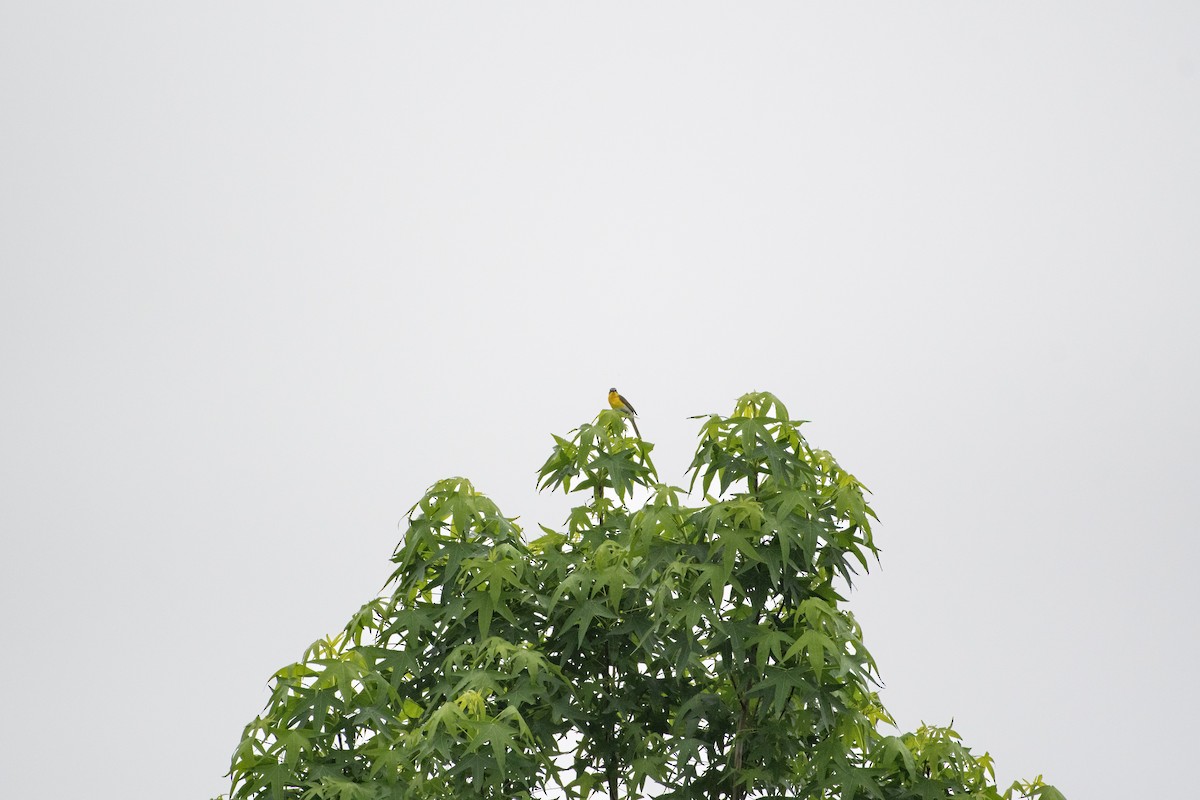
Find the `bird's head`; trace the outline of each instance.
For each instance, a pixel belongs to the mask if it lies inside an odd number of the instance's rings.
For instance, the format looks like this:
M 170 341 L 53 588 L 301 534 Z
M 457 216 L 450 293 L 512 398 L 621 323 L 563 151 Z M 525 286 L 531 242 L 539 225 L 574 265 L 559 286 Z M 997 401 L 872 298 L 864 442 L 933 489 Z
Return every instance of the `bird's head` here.
M 612 393 L 616 393 L 617 391 L 618 390 L 614 387 L 610 387 L 609 391 L 610 395 Z

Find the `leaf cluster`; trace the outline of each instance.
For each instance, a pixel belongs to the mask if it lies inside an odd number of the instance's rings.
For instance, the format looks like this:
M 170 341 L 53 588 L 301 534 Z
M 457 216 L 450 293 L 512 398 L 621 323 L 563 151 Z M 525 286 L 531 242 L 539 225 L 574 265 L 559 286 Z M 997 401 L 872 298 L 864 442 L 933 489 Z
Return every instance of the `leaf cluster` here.
M 923 726 L 914 733 L 884 733 L 895 725 L 878 699 L 878 671 L 842 594 L 877 555 L 865 487 L 827 452 L 810 447 L 778 397 L 758 391 L 739 398 L 731 414 L 703 417 L 689 491 L 659 482 L 649 443 L 628 435 L 624 416 L 608 410 L 555 443 L 538 476 L 540 488 L 583 495 L 561 530 L 542 527 L 542 536 L 526 544 L 521 528 L 462 477 L 438 481 L 412 509 L 384 592 L 358 611 L 339 635 L 313 643 L 300 661 L 276 672 L 267 708 L 247 726 L 231 763 L 231 800 L 532 797 L 559 794 L 582 800 L 598 792 L 613 800 L 651 795 L 679 800 L 758 797 L 1005 800 L 1062 797 L 1039 779 L 998 790 L 988 755 L 974 756 L 950 727 Z M 687 504 L 698 483 L 704 502 Z

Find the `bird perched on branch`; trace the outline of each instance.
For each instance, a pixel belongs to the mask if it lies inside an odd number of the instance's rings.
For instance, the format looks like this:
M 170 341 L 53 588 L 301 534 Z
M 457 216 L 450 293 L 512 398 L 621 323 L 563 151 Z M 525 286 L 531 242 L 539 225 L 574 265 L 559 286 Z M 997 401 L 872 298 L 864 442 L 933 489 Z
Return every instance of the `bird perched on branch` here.
M 638 438 L 641 438 L 635 419 L 636 411 L 626 398 L 619 394 L 616 388 L 610 388 L 608 395 L 608 402 L 612 408 L 627 415 Z

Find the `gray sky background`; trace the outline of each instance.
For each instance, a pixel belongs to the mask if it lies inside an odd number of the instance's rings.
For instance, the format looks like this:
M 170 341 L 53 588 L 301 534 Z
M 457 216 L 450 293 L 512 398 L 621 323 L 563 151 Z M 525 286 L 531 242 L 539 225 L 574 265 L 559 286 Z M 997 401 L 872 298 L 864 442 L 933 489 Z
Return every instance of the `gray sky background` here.
M 887 683 L 882 697 L 904 727 L 953 720 L 971 747 L 994 754 L 1002 780 L 1043 773 L 1074 800 L 1178 795 L 1194 753 L 1197 580 L 1197 256 L 1200 252 L 1200 5 L 1185 2 L 412 4 L 9 2 L 0 7 L 0 496 L 4 790 L 11 796 L 205 798 L 217 793 L 242 726 L 265 704 L 269 674 L 341 624 L 382 585 L 402 515 L 434 479 L 462 473 L 528 526 L 560 523 L 568 503 L 534 494 L 534 474 L 558 434 L 594 417 L 612 384 L 634 401 L 664 477 L 680 484 L 695 442 L 693 414 L 728 410 L 743 391 L 772 390 L 873 493 L 883 560 L 850 598 Z

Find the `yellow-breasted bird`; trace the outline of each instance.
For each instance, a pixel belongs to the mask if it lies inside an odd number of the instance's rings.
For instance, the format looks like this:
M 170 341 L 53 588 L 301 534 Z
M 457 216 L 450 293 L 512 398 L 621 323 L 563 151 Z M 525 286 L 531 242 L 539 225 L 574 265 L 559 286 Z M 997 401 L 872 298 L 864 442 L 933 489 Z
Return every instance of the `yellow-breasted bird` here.
M 608 394 L 608 401 L 611 407 L 627 415 L 634 429 L 636 435 L 641 438 L 635 419 L 636 412 L 632 405 L 628 400 L 618 393 L 617 388 L 610 388 Z

